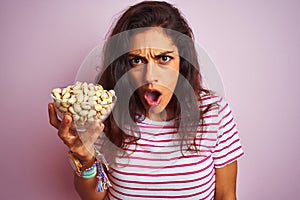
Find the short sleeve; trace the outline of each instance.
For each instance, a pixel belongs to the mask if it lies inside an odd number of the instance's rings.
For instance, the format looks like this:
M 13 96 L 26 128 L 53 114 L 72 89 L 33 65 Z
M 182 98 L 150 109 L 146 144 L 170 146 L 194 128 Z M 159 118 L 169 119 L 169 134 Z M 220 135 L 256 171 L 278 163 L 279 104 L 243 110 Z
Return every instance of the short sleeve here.
M 244 154 L 238 134 L 238 132 L 236 124 L 233 117 L 232 111 L 229 105 L 225 100 L 221 99 L 219 102 L 218 120 L 218 125 L 217 142 L 215 148 L 213 152 L 214 163 L 216 168 L 220 168 L 237 160 L 243 156 Z

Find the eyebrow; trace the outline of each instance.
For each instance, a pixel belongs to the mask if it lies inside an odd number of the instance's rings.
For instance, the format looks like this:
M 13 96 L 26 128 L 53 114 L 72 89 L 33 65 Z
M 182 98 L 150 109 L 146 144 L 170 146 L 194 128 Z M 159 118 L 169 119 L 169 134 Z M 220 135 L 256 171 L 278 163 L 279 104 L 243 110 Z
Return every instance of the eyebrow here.
M 175 52 L 173 51 L 164 51 L 166 52 L 162 52 L 158 55 L 163 55 Z
M 174 51 L 163 51 L 165 52 L 161 52 L 157 55 L 155 55 L 155 57 L 168 54 L 170 53 L 174 53 Z M 142 57 L 144 56 L 140 56 L 139 53 L 133 54 L 135 53 L 129 53 L 128 56 L 134 56 L 132 57 L 139 56 L 137 57 Z

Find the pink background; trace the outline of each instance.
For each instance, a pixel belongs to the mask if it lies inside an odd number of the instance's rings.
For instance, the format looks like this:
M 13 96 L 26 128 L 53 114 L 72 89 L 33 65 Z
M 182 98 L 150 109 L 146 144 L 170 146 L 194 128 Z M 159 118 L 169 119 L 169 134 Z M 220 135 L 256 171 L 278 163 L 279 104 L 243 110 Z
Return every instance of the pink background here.
M 202 44 L 219 69 L 223 79 L 227 99 L 230 103 L 234 113 L 246 155 L 239 163 L 238 186 L 238 197 L 243 200 L 272 199 L 296 199 L 300 190 L 299 178 L 300 162 L 298 150 L 300 137 L 299 127 L 300 111 L 299 102 L 300 94 L 299 89 L 300 15 L 299 10 L 300 4 L 297 0 L 249 1 L 226 0 L 221 2 L 204 0 L 200 1 L 188 1 L 178 0 L 173 2 L 183 11 L 192 26 L 198 43 Z M 72 171 L 66 159 L 67 149 L 59 139 L 54 128 L 48 124 L 47 103 L 51 100 L 49 95 L 52 88 L 73 83 L 78 68 L 85 57 L 99 42 L 103 40 L 108 29 L 118 13 L 136 1 L 118 1 L 114 0 L 106 1 L 71 1 L 3 0 L 0 3 L 0 71 L 1 107 L 0 184 L 0 199 L 48 200 L 79 199 L 73 188 Z

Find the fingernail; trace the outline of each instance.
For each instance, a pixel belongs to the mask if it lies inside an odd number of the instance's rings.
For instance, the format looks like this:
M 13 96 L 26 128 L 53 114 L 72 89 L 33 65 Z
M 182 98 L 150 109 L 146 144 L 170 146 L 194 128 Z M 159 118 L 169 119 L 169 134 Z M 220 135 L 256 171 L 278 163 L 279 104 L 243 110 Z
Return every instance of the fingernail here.
M 69 123 L 69 119 L 66 117 L 64 117 L 64 121 L 65 123 Z

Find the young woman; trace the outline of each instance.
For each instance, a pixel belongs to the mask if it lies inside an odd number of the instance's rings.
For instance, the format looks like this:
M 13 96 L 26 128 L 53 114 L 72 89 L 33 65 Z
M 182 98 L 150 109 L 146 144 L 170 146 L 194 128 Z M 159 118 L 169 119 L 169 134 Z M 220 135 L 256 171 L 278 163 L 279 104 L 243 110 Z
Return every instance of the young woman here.
M 67 114 L 61 122 L 57 119 L 53 104 L 49 104 L 49 113 L 50 123 L 58 129 L 58 135 L 70 149 L 72 156 L 79 161 L 81 165 L 87 165 L 94 162 L 94 152 L 86 148 L 96 142 L 96 149 L 102 153 L 109 163 L 109 169 L 106 174 L 112 186 L 99 192 L 96 189 L 98 181 L 96 174 L 83 179 L 77 173 L 74 177 L 75 187 L 82 199 L 223 199 L 236 199 L 236 187 L 237 161 L 243 154 L 236 127 L 231 111 L 228 105 L 222 98 L 203 88 L 196 51 L 193 42 L 193 36 L 192 31 L 178 9 L 167 2 L 145 1 L 132 6 L 123 13 L 113 28 L 104 49 L 103 71 L 99 75 L 99 82 L 105 89 L 114 89 L 118 98 L 117 102 L 112 113 L 107 120 L 93 128 L 94 140 L 88 144 L 83 143 L 74 130 L 70 129 L 72 118 Z

